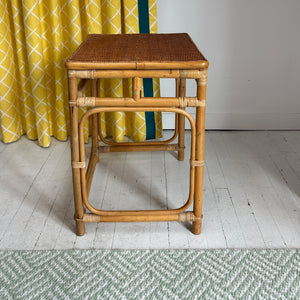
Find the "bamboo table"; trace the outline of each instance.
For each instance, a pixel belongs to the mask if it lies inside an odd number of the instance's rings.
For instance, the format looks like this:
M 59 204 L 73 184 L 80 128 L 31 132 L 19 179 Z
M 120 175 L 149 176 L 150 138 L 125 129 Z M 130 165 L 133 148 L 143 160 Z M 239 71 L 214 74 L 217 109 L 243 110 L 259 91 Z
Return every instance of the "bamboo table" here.
M 77 235 L 84 235 L 86 222 L 133 222 L 168 221 L 193 221 L 192 233 L 197 234 L 201 232 L 204 152 L 206 91 L 208 62 L 200 52 L 187 34 L 181 34 L 151 34 L 111 35 L 91 34 L 85 40 L 66 62 L 68 74 L 70 114 L 71 126 L 71 152 L 75 209 L 76 231 Z M 178 160 L 184 160 L 184 143 L 185 117 L 189 120 L 191 127 L 190 186 L 188 201 L 182 207 L 175 209 L 127 211 L 110 211 L 98 209 L 92 206 L 88 199 L 94 171 L 100 152 L 140 151 L 178 151 Z M 104 139 L 101 133 L 99 118 L 100 112 L 118 112 L 116 111 L 129 112 L 174 112 L 176 116 L 175 135 L 167 141 L 136 142 L 114 143 Z M 164 97 L 158 98 L 142 97 L 141 88 L 141 78 L 174 78 L 176 82 L 176 97 Z M 99 96 L 99 80 L 106 78 L 132 78 L 132 98 L 104 98 Z M 92 148 L 88 165 L 86 165 L 83 129 L 84 122 L 88 117 L 92 117 Z M 196 79 L 197 89 L 195 97 L 186 97 L 185 93 L 186 79 Z M 88 81 L 92 82 L 91 97 L 84 97 L 82 93 Z M 185 110 L 186 107 L 195 107 L 196 111 L 195 121 Z M 79 120 L 78 107 L 89 107 L 87 111 Z M 99 137 L 107 146 L 99 146 Z M 186 210 L 193 202 L 193 211 Z M 178 133 L 177 143 L 172 143 L 176 138 Z

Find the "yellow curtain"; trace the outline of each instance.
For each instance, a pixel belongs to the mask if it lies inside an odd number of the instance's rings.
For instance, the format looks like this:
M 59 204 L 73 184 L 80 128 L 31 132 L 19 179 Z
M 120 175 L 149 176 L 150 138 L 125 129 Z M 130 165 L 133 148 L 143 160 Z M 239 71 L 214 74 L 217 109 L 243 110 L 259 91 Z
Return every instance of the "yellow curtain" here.
M 138 0 L 100 0 L 96 1 L 84 0 L 55 0 L 51 1 L 43 0 L 0 0 L 0 119 L 0 139 L 6 143 L 16 141 L 21 135 L 26 134 L 29 139 L 37 140 L 41 146 L 46 147 L 50 145 L 50 137 L 54 136 L 60 140 L 66 140 L 68 135 L 69 121 L 67 83 L 65 60 L 78 46 L 89 33 L 139 33 L 138 6 Z M 111 136 L 117 141 L 122 142 L 125 134 L 137 141 L 145 140 L 146 134 L 145 113 L 115 113 L 103 114 L 101 119 L 104 136 Z M 108 96 L 124 96 L 130 93 L 131 80 L 111 79 L 101 83 L 101 94 Z M 157 33 L 156 18 L 156 0 L 148 0 L 150 33 Z M 154 114 L 156 137 L 162 137 L 161 114 Z M 153 80 L 153 86 L 154 96 L 159 96 L 159 80 Z M 89 134 L 89 123 L 85 129 L 85 139 Z

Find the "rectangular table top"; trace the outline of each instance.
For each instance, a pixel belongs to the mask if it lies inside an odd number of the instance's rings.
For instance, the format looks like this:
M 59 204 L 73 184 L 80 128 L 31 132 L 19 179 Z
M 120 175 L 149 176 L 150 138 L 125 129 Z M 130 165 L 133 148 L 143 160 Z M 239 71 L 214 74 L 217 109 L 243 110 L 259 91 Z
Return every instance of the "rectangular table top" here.
M 176 33 L 174 34 L 107 34 L 91 34 L 85 39 L 74 53 L 69 58 L 66 63 L 67 69 L 187 69 L 208 68 L 208 62 L 191 39 L 187 33 Z

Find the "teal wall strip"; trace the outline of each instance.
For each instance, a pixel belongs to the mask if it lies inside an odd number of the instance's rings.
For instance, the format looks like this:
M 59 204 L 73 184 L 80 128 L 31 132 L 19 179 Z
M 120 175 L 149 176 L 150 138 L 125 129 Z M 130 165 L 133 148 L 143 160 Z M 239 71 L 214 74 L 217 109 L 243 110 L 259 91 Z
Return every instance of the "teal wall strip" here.
M 139 29 L 140 33 L 150 33 L 149 14 L 149 9 L 148 0 L 138 0 L 139 25 Z M 156 130 L 155 129 L 155 125 L 154 112 L 145 112 L 146 124 L 146 139 L 155 139 L 155 134 Z M 144 92 L 144 96 L 147 97 L 153 97 L 153 80 L 150 78 L 144 78 L 143 80 Z

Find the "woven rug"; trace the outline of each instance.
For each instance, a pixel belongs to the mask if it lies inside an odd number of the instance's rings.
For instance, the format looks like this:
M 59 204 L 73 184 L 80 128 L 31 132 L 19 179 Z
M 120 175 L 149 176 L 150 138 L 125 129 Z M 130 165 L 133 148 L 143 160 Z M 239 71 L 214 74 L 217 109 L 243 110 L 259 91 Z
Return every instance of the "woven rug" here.
M 10 251 L 0 252 L 0 299 L 148 299 L 296 299 L 300 299 L 300 251 L 283 249 L 273 250 L 235 250 L 225 249 L 223 250 L 95 250 L 49 251 Z

